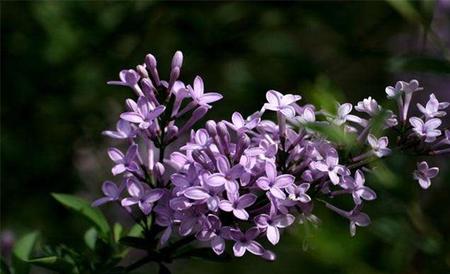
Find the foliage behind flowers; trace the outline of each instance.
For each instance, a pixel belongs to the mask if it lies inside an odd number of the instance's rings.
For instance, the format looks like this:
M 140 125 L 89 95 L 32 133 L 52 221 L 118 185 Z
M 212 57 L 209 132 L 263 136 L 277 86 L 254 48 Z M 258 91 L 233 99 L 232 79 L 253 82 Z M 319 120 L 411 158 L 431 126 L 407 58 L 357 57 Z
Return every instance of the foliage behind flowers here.
M 421 187 L 427 189 L 440 169 L 430 166 L 421 157 L 450 153 L 449 131 L 442 132 L 439 128 L 449 102 L 439 102 L 433 93 L 425 106 L 418 104 L 422 117 L 408 117 L 412 95 L 422 90 L 417 80 L 401 81 L 386 88 L 386 95 L 398 104 L 398 113 L 382 108 L 371 96 L 353 105 L 349 103 L 338 104 L 333 113 L 308 104 L 302 105 L 300 96 L 269 90 L 266 94 L 267 101 L 260 110 L 245 118 L 238 112 L 233 113 L 231 121 L 208 121 L 204 128 L 191 132 L 189 142 L 180 146 L 174 141 L 191 129 L 222 96 L 214 92 L 206 92 L 202 78 L 197 76 L 191 86 L 178 80 L 183 60 L 182 52 L 175 52 L 168 81 L 160 80 L 156 59 L 150 53 L 141 66 L 120 72 L 120 81 L 111 81 L 107 83 L 130 87 L 138 97 L 137 101 L 126 99 L 127 111 L 121 114 L 115 131 L 104 131 L 105 135 L 128 142 L 129 146 L 125 153 L 116 148 L 109 148 L 108 153 L 114 164 L 112 174 L 123 178 L 117 183 L 105 181 L 102 188 L 104 196 L 92 203 L 97 206 L 110 202 L 119 203 L 140 227 L 139 232 L 121 238 L 121 244 L 145 250 L 147 254 L 126 267 L 117 267 L 113 261 L 106 265 L 118 273 L 127 273 L 149 262 L 159 263 L 161 273 L 168 273 L 167 264 L 178 258 L 194 257 L 209 258 L 215 253 L 218 259 L 225 259 L 232 255 L 240 257 L 248 252 L 268 260 L 275 260 L 277 255 L 269 249 L 280 241 L 280 235 L 287 227 L 308 222 L 318 225 L 320 220 L 314 213 L 314 208 L 321 204 L 349 221 L 351 235 L 355 235 L 356 227 L 370 225 L 370 217 L 362 211 L 364 203 L 378 198 L 373 189 L 365 185 L 365 174 L 373 172 L 371 162 L 394 153 L 411 153 L 418 158 L 417 170 L 411 171 Z M 342 200 L 350 200 L 354 206 L 345 209 L 338 203 Z M 270 113 L 276 113 L 276 121 L 262 119 Z M 90 218 L 100 227 L 104 227 L 95 216 Z M 76 268 L 80 264 L 60 259 Z M 181 117 L 187 117 L 187 123 L 178 123 Z M 65 201 L 69 207 L 77 207 Z

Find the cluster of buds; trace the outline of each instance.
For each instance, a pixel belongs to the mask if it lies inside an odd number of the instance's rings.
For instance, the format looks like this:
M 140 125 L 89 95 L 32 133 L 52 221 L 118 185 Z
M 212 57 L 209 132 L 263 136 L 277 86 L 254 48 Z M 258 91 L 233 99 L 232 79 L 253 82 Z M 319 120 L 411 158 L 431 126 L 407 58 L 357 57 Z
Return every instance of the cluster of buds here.
M 232 114 L 231 121 L 207 121 L 203 129 L 189 130 L 211 109 L 211 104 L 223 98 L 219 93 L 205 92 L 202 78 L 197 76 L 190 86 L 178 80 L 183 59 L 181 52 L 175 52 L 168 81 L 159 80 L 156 60 L 150 53 L 143 64 L 134 69 L 120 71 L 120 80 L 108 83 L 130 87 L 138 97 L 137 101 L 126 99 L 127 111 L 121 114 L 115 131 L 105 131 L 104 135 L 128 141 L 129 147 L 125 154 L 116 148 L 110 148 L 107 153 L 115 164 L 111 173 L 122 178 L 119 184 L 107 180 L 103 185 L 104 196 L 92 203 L 96 206 L 109 202 L 117 202 L 131 214 L 153 219 L 150 236 L 156 238 L 161 249 L 174 238 L 189 237 L 197 241 L 198 245 L 209 246 L 218 256 L 226 251 L 227 244 L 235 257 L 243 256 L 247 252 L 273 261 L 276 255 L 266 247 L 279 243 L 282 231 L 296 223 L 311 222 L 315 224 L 320 220 L 312 213 L 316 202 L 349 220 L 351 236 L 355 234 L 356 227 L 370 225 L 370 217 L 362 211 L 364 203 L 378 198 L 375 191 L 365 185 L 365 175 L 372 160 L 387 156 L 392 153 L 387 136 L 381 136 L 376 128 L 381 117 L 381 131 L 391 130 L 399 134 L 395 148 L 401 151 L 413 150 L 424 155 L 449 153 L 450 135 L 448 130 L 443 134 L 438 128 L 449 104 L 439 102 L 432 93 L 426 106 L 416 105 L 424 117 L 408 117 L 408 111 L 413 93 L 422 89 L 416 80 L 409 82 L 398 82 L 394 87 L 386 87 L 387 96 L 397 101 L 399 108 L 398 115 L 383 108 L 370 96 L 354 106 L 350 103 L 338 104 L 336 110 L 331 113 L 309 104 L 300 105 L 300 95 L 284 94 L 270 89 L 266 94 L 267 102 L 262 108 L 246 118 L 239 111 Z M 358 145 L 359 153 L 350 157 L 342 152 L 344 148 L 319 129 L 332 127 L 342 131 L 346 138 L 353 138 Z M 431 179 L 437 175 L 438 168 L 430 168 L 426 162 L 420 162 L 413 173 L 422 188 L 429 188 Z M 353 201 L 354 206 L 346 211 L 329 202 L 332 197 L 346 195 Z M 174 140 L 190 130 L 188 143 L 175 147 Z M 276 121 L 264 119 L 264 114 L 276 113 Z

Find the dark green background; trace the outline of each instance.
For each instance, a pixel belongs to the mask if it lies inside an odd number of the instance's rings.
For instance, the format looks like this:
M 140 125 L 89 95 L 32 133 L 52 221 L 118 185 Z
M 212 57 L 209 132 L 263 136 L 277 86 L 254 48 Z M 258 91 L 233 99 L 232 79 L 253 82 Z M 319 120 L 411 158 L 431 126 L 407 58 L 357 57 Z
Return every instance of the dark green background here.
M 167 75 L 172 54 L 177 50 L 185 52 L 182 79 L 190 83 L 197 73 L 202 76 L 207 90 L 220 91 L 225 97 L 208 116 L 214 119 L 228 118 L 234 110 L 249 114 L 260 108 L 268 89 L 301 94 L 306 102 L 324 104 L 331 97 L 355 103 L 369 94 L 381 102 L 385 101 L 384 87 L 398 80 L 416 78 L 422 82 L 428 92 L 435 92 L 439 98 L 450 99 L 449 50 L 449 8 L 445 9 L 444 0 L 437 10 L 433 1 L 417 2 L 315 2 L 293 3 L 157 3 L 141 2 L 2 2 L 1 23 L 1 230 L 13 230 L 17 237 L 34 229 L 42 230 L 47 243 L 76 242 L 86 225 L 51 199 L 49 192 L 76 193 L 92 200 L 100 194 L 100 183 L 110 177 L 110 165 L 104 150 L 112 143 L 100 134 L 102 130 L 113 127 L 123 105 L 123 100 L 133 94 L 125 88 L 106 86 L 106 81 L 118 78 L 118 70 L 141 64 L 146 53 L 152 52 L 159 60 L 161 74 Z M 379 199 L 364 208 L 371 214 L 373 225 L 359 231 L 354 239 L 350 238 L 346 221 L 318 207 L 317 213 L 323 222 L 317 230 L 299 225 L 283 235 L 281 242 L 275 249 L 279 258 L 274 264 L 250 256 L 225 264 L 190 261 L 174 265 L 175 273 L 446 273 L 450 267 L 450 208 L 449 204 L 450 190 L 448 157 L 435 160 L 441 167 L 441 173 L 428 191 L 421 191 L 409 174 L 416 163 L 407 157 L 398 157 L 384 163 L 387 168 L 379 178 L 369 178 L 368 182 L 378 193 Z M 105 207 L 112 221 L 119 218 L 110 208 Z

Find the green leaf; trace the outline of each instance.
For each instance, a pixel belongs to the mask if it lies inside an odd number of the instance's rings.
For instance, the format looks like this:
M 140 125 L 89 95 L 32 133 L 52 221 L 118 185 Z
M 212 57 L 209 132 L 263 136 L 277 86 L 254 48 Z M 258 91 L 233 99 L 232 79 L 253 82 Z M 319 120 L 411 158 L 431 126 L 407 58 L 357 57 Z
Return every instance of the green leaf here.
M 123 228 L 121 224 L 117 223 L 115 223 L 113 228 L 113 232 L 114 240 L 115 242 L 119 242 L 119 241 L 121 237 L 123 232 Z
M 86 244 L 91 250 L 95 250 L 95 247 L 97 239 L 98 234 L 97 230 L 93 227 L 91 228 L 85 232 L 84 236 L 84 240 Z
M 20 239 L 15 245 L 13 249 L 12 264 L 13 269 L 15 274 L 27 274 L 30 270 L 30 266 L 27 261 L 34 247 L 38 237 L 40 233 L 36 232 L 31 233 L 27 234 Z
M 412 23 L 422 23 L 423 20 L 420 14 L 415 8 L 410 1 L 404 0 L 386 0 L 392 7 L 406 19 Z
M 106 219 L 100 210 L 97 208 L 92 207 L 90 203 L 83 199 L 73 195 L 53 193 L 52 196 L 59 202 L 65 206 L 79 213 L 85 217 L 93 223 L 99 230 L 103 236 L 107 237 L 110 232 L 110 227 Z
M 143 229 L 141 225 L 140 224 L 136 224 L 129 230 L 128 235 L 129 236 L 135 237 L 142 236 L 143 234 Z
M 35 258 L 27 261 L 30 263 L 34 265 L 39 266 L 44 268 L 62 273 L 73 273 L 74 267 L 74 265 L 56 256 L 49 256 L 51 257 L 47 257 Z
M 139 249 L 147 250 L 149 247 L 149 246 L 146 240 L 142 238 L 129 236 L 125 236 L 127 237 L 123 237 L 120 239 L 120 243 L 127 246 Z

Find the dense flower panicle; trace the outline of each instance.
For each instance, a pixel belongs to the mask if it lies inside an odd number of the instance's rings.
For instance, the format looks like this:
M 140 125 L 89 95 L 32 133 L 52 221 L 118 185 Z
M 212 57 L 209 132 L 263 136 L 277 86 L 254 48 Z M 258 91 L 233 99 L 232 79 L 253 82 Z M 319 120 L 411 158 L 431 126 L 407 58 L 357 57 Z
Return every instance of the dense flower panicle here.
M 422 89 L 417 81 L 399 82 L 393 87 L 386 87 L 387 97 L 397 101 L 399 108 L 398 115 L 383 108 L 371 96 L 354 105 L 349 103 L 339 104 L 334 115 L 310 105 L 299 105 L 300 96 L 269 90 L 266 94 L 267 103 L 260 110 L 247 117 L 238 112 L 233 113 L 230 121 L 207 121 L 204 128 L 196 130 L 191 129 L 222 96 L 215 92 L 205 92 L 203 79 L 198 75 L 191 84 L 186 84 L 179 80 L 183 59 L 182 53 L 178 51 L 173 57 L 168 82 L 160 78 L 155 57 L 150 54 L 146 56 L 144 64 L 120 72 L 120 80 L 107 83 L 130 87 L 139 98 L 126 100 L 127 111 L 121 114 L 115 131 L 105 131 L 103 135 L 128 141 L 129 147 L 125 153 L 116 148 L 109 148 L 108 153 L 115 166 L 111 169 L 114 176 L 123 176 L 120 186 L 107 180 L 103 185 L 104 196 L 92 204 L 96 206 L 109 202 L 118 202 L 130 212 L 139 211 L 144 216 L 151 216 L 158 227 L 159 246 L 165 246 L 171 238 L 191 236 L 210 247 L 217 256 L 225 252 L 227 245 L 237 258 L 248 252 L 269 260 L 275 259 L 275 254 L 264 247 L 266 239 L 272 246 L 277 244 L 283 231 L 298 221 L 317 223 L 319 219 L 313 214 L 314 204 L 323 202 L 326 207 L 349 220 L 351 235 L 355 235 L 356 227 L 370 225 L 370 217 L 362 211 L 364 203 L 378 198 L 375 191 L 365 185 L 365 172 L 370 161 L 392 154 L 387 135 L 376 138 L 374 128 L 378 118 L 383 117 L 383 129 L 401 128 L 403 133 L 397 146 L 400 150 L 414 149 L 424 155 L 447 153 L 450 142 L 448 130 L 443 137 L 439 127 L 449 103 L 441 102 L 432 94 L 425 106 L 416 105 L 424 117 L 406 117 L 413 93 Z M 352 157 L 341 153 L 341 147 L 312 125 L 338 128 L 358 142 L 359 154 Z M 421 162 L 413 175 L 422 188 L 428 188 L 438 172 L 438 168 L 429 168 L 427 162 Z M 326 199 L 345 194 L 354 204 L 353 208 L 344 211 Z M 190 129 L 190 138 L 186 143 L 167 152 L 165 148 Z M 277 112 L 277 122 L 262 118 L 266 111 Z M 353 109 L 360 114 L 352 114 Z

